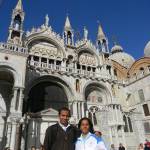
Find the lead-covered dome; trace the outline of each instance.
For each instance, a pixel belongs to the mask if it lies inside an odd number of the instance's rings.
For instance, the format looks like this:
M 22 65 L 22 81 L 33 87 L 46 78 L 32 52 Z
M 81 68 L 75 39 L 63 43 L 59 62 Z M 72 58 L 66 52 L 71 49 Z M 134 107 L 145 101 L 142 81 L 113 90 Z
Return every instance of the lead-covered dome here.
M 130 55 L 124 52 L 123 53 L 123 48 L 119 45 L 114 45 L 116 46 L 112 47 L 111 51 L 112 53 L 113 54 L 109 56 L 109 59 L 113 60 L 117 62 L 123 66 L 127 68 L 129 68 L 135 61 L 135 59 Z
M 146 57 L 150 57 L 150 40 L 146 45 L 144 50 L 144 54 Z
M 119 52 L 123 52 L 123 48 L 119 45 L 114 45 L 111 50 L 112 54 Z

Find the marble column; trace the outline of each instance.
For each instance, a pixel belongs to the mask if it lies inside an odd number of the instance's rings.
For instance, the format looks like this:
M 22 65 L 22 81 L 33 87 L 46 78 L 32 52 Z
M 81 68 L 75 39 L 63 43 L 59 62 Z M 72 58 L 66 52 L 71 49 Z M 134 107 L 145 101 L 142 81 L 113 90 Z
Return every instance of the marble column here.
M 111 144 L 113 144 L 112 135 L 111 127 L 110 126 L 109 131 L 110 143 Z
M 12 127 L 10 123 L 8 122 L 7 123 L 6 137 L 7 139 L 6 142 L 6 147 L 9 147 L 10 145 L 11 137 L 11 133 Z
M 122 126 L 121 129 L 122 135 L 122 139 L 123 143 L 127 150 L 126 144 L 125 135 L 124 129 L 124 126 Z
M 114 76 L 114 71 L 112 66 L 111 69 L 111 75 Z
M 41 57 L 39 57 L 39 67 L 43 66 L 41 64 Z
M 74 69 L 75 67 L 74 72 L 75 73 L 77 73 L 77 62 L 74 62 Z
M 85 113 L 84 106 L 84 101 L 81 103 L 82 107 L 82 117 L 85 117 Z
M 49 66 L 49 59 L 47 57 L 47 69 Z
M 78 119 L 81 119 L 81 108 L 80 110 L 81 106 L 80 108 L 80 102 L 77 102 L 78 112 Z
M 112 104 L 111 107 L 112 117 L 112 121 L 114 125 L 115 120 L 115 116 L 113 106 Z
M 119 122 L 118 118 L 118 114 L 117 105 L 115 105 L 115 109 L 116 119 L 117 124 Z
M 94 121 L 93 112 L 91 112 L 92 122 L 94 126 Z
M 118 135 L 117 126 L 114 126 L 115 130 L 115 135 L 116 141 L 116 145 L 119 146 L 119 142 Z
M 78 113 L 77 106 L 77 102 L 75 100 L 73 103 L 73 115 L 76 119 L 77 120 Z
M 21 150 L 23 150 L 25 147 L 25 134 L 22 134 L 25 132 L 22 132 L 21 139 L 21 145 L 20 146 Z M 26 130 L 25 129 L 25 124 L 22 124 L 22 131 Z
M 15 150 L 15 148 L 16 142 L 15 144 L 16 140 L 16 135 L 17 127 L 17 123 L 13 122 L 12 125 L 11 137 L 10 142 L 10 148 L 11 150 Z
M 54 60 L 54 70 L 56 70 L 56 60 Z
M 21 113 L 22 113 L 23 100 L 23 92 L 24 88 L 20 88 L 20 89 L 19 102 L 17 111 Z
M 61 71 L 65 72 L 66 70 L 66 59 L 64 59 L 61 63 Z
M 34 65 L 34 61 L 33 56 L 32 54 L 30 64 L 33 65 Z
M 17 111 L 16 110 L 16 106 L 17 94 L 18 88 L 15 87 L 14 90 L 13 97 L 11 101 L 11 107 L 10 111 L 13 112 Z

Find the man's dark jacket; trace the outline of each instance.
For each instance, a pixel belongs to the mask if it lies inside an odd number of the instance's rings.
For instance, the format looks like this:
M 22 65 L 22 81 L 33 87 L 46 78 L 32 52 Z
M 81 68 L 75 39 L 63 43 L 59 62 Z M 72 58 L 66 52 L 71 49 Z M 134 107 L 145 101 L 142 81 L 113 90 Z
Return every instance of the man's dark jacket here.
M 125 150 L 125 147 L 123 146 L 118 148 L 120 149 L 118 150 Z
M 78 129 L 75 126 L 71 125 L 68 127 L 66 131 L 63 130 L 61 126 L 58 123 L 49 127 L 48 128 L 46 131 L 46 133 L 44 143 L 44 147 L 45 149 L 43 150 L 75 150 L 75 143 L 80 134 Z

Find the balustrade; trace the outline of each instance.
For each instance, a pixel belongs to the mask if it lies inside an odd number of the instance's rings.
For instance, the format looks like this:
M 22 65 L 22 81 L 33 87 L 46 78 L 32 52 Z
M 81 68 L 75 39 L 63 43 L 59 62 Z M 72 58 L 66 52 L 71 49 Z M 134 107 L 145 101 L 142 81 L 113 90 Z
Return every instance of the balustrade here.
M 5 50 L 7 50 L 21 53 L 27 54 L 27 49 L 23 47 L 12 44 L 4 43 L 0 43 L 0 49 Z
M 90 71 L 82 69 L 77 69 L 73 67 L 67 67 L 60 65 L 62 64 L 58 65 L 54 64 L 50 64 L 46 62 L 42 62 L 33 60 L 30 60 L 29 62 L 31 67 L 32 66 L 38 68 L 48 69 L 49 70 L 58 72 L 62 73 L 62 72 L 72 75 L 70 74 L 75 75 L 77 75 L 89 78 L 96 78 L 109 80 L 111 80 L 109 79 L 114 80 L 114 77 L 105 72 L 103 72 L 99 70 L 96 72 L 95 72 L 91 70 Z

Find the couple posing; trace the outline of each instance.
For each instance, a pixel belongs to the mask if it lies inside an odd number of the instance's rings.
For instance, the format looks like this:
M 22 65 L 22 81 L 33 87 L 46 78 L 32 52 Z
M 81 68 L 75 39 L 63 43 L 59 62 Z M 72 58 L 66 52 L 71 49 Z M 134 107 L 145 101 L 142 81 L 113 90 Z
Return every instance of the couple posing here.
M 70 111 L 69 109 L 64 107 L 59 110 L 59 122 L 56 124 L 49 127 L 48 128 L 46 131 L 46 133 L 44 143 L 44 150 L 106 150 L 104 143 L 101 138 L 92 133 L 94 133 L 93 126 L 91 122 L 88 118 L 83 118 L 79 121 L 78 128 L 70 124 L 69 125 Z

